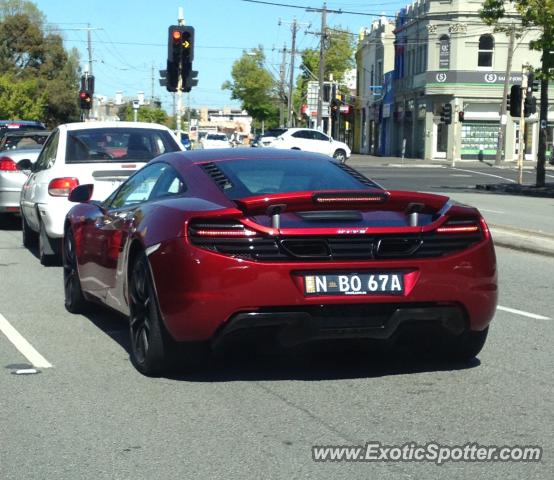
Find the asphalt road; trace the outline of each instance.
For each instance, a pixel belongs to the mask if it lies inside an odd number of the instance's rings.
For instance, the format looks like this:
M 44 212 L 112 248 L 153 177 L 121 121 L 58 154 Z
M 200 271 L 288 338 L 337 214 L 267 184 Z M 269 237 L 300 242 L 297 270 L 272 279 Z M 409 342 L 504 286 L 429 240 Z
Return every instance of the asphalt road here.
M 218 360 L 206 371 L 188 376 L 154 379 L 141 376 L 129 363 L 127 329 L 119 317 L 104 310 L 86 316 L 68 314 L 63 307 L 62 268 L 40 266 L 36 256 L 21 246 L 21 233 L 14 222 L 0 227 L 0 320 L 5 319 L 52 365 L 36 374 L 16 375 L 15 371 L 30 367 L 28 359 L 0 332 L 0 405 L 1 445 L 0 452 L 0 479 L 170 479 L 207 478 L 436 479 L 549 479 L 553 474 L 554 434 L 552 430 L 554 381 L 552 276 L 554 259 L 498 248 L 500 283 L 500 307 L 491 328 L 489 340 L 478 360 L 468 365 L 437 363 L 401 351 L 382 356 L 348 345 L 315 352 L 307 350 L 275 355 L 242 351 Z M 540 445 L 545 451 L 542 463 L 450 463 L 439 467 L 431 463 L 314 463 L 311 454 L 311 445 L 359 445 L 370 441 L 399 446 L 409 442 L 461 445 L 474 442 L 484 445 Z

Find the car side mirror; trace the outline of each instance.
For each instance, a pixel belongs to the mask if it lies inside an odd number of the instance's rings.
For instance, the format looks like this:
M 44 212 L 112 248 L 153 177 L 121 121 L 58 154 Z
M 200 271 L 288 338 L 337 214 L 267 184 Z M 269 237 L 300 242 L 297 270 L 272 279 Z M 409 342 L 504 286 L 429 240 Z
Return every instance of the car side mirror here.
M 21 170 L 32 170 L 33 168 L 33 164 L 30 159 L 23 159 L 18 162 L 17 163 L 18 168 Z
M 68 200 L 75 203 L 84 203 L 88 202 L 91 198 L 93 193 L 94 185 L 92 184 L 82 184 L 84 185 L 79 185 L 72 190 L 68 196 Z

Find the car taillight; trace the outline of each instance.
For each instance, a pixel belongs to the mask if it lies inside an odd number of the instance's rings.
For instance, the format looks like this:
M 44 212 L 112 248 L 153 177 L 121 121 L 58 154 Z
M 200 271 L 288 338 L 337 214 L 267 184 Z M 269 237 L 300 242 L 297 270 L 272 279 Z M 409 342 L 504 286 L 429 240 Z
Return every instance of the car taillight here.
M 19 169 L 17 165 L 11 158 L 4 156 L 5 157 L 0 157 L 0 171 L 5 172 L 12 172 L 19 171 Z
M 79 185 L 78 179 L 73 177 L 64 177 L 60 178 L 56 178 L 51 181 L 48 186 L 48 193 L 52 196 L 68 196 L 69 194 L 75 187 Z
M 436 229 L 437 233 L 450 234 L 468 234 L 481 232 L 481 228 L 478 219 L 467 219 L 459 220 L 451 219 L 441 226 Z
M 247 228 L 243 225 L 239 223 L 233 224 L 194 223 L 189 226 L 189 233 L 191 237 L 214 238 L 247 238 L 256 236 L 256 232 Z

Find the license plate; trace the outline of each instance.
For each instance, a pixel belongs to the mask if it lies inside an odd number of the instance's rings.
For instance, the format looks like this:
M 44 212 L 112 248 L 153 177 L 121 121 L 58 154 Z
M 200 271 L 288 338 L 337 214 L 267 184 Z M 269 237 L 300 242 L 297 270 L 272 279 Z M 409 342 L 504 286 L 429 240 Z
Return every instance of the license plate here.
M 385 272 L 377 272 L 377 273 L 333 274 L 304 275 L 305 295 L 364 295 L 387 294 L 402 294 L 404 291 L 404 279 L 403 274 L 399 273 Z

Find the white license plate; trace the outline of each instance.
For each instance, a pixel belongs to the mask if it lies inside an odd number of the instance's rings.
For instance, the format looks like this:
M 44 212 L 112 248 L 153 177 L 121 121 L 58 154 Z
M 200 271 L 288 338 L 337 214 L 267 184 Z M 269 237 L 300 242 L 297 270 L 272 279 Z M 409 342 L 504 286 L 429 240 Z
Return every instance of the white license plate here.
M 364 295 L 387 294 L 394 294 L 401 295 L 404 291 L 404 279 L 403 274 L 394 272 L 378 272 L 374 273 L 323 274 L 304 275 L 304 286 L 306 295 Z

